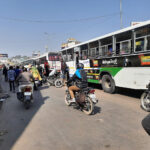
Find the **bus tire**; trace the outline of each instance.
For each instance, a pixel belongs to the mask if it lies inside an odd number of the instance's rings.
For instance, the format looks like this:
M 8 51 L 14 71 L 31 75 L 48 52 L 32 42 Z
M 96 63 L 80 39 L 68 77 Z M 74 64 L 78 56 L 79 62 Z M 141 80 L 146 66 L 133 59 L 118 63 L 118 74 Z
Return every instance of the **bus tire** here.
M 110 75 L 103 75 L 102 80 L 102 87 L 104 91 L 104 92 L 111 93 L 111 94 L 114 93 L 116 88 L 115 87 L 115 83 L 113 79 L 112 79 Z

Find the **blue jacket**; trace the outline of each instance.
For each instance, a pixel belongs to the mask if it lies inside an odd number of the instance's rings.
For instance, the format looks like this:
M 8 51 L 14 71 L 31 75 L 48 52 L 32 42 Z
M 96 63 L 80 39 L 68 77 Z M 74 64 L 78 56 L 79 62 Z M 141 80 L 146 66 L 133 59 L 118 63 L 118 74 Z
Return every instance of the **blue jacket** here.
M 8 70 L 8 80 L 10 81 L 14 81 L 15 79 L 16 74 L 14 70 Z

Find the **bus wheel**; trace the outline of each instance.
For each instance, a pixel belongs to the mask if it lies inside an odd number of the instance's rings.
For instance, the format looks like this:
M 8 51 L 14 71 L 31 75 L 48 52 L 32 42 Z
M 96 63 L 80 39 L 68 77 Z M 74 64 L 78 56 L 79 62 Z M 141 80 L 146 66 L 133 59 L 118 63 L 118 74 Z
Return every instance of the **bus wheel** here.
M 103 75 L 102 80 L 102 87 L 105 92 L 110 93 L 114 93 L 115 91 L 115 83 L 113 79 L 112 79 L 110 75 Z

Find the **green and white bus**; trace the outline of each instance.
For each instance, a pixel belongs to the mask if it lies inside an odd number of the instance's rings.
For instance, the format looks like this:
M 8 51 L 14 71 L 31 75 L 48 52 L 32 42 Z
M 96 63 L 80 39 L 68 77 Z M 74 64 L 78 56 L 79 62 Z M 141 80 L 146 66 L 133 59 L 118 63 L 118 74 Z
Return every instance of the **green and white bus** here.
M 150 79 L 150 20 L 142 23 L 122 29 L 112 33 L 104 35 L 88 41 L 79 44 L 68 48 L 62 49 L 61 52 L 63 58 L 66 62 L 70 69 L 70 77 L 74 73 L 76 69 L 76 65 L 77 61 L 83 63 L 87 72 L 88 78 L 88 82 L 99 84 L 102 84 L 102 87 L 105 92 L 111 93 L 115 92 L 116 87 L 121 87 L 126 88 L 143 90 L 146 89 L 146 85 L 149 83 Z

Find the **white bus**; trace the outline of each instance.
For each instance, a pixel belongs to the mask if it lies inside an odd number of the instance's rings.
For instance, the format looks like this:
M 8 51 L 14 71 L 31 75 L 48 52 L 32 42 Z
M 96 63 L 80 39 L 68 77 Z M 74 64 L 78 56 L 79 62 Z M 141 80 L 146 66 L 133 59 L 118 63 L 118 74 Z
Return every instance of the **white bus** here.
M 115 92 L 116 87 L 121 87 L 133 89 L 146 89 L 146 84 L 148 84 L 150 80 L 150 21 L 146 21 L 137 25 L 131 26 L 115 32 L 101 36 L 96 38 L 65 49 L 61 50 L 61 54 L 66 62 L 70 69 L 70 76 L 75 72 L 77 60 L 82 63 L 83 63 L 87 72 L 88 78 L 88 82 L 99 84 L 102 84 L 102 87 L 105 92 L 111 93 Z M 78 53 L 78 57 L 77 58 L 76 53 Z
M 58 70 L 62 69 L 61 68 L 60 58 L 60 54 L 57 52 L 49 52 L 45 53 L 42 55 L 38 57 L 34 58 L 36 62 L 36 64 L 39 63 L 44 69 L 44 64 L 47 60 L 48 61 L 50 68 L 49 69 L 51 70 L 55 68 Z
M 21 65 L 25 66 L 23 67 L 28 67 L 29 64 L 34 65 L 35 65 L 35 61 L 34 58 L 29 58 L 31 59 L 28 59 L 24 61 L 21 62 Z

